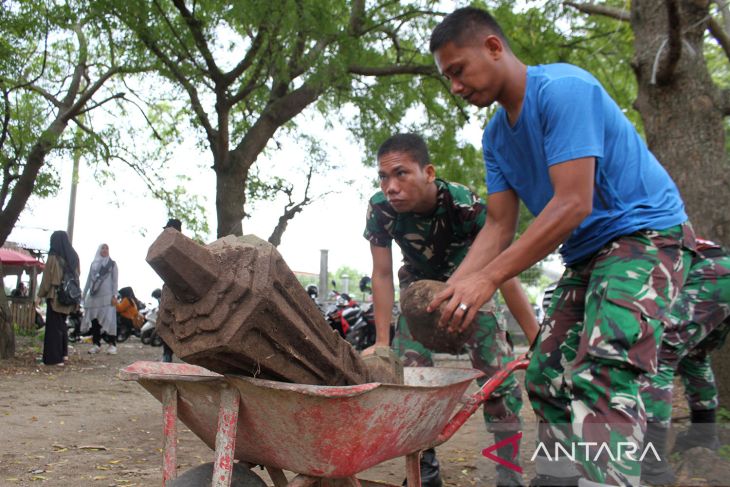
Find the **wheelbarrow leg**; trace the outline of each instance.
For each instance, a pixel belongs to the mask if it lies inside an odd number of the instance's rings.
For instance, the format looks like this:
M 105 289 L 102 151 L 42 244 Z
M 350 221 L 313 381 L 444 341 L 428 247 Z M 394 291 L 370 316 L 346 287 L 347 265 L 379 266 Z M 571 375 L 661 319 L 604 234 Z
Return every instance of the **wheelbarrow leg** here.
M 177 389 L 175 385 L 166 385 L 163 389 L 162 406 L 163 404 L 163 471 L 162 486 L 165 487 L 173 480 L 177 477 L 177 466 L 176 462 L 177 444 Z
M 420 451 L 406 456 L 406 469 L 407 487 L 421 487 L 420 468 Z
M 226 385 L 221 392 L 221 400 L 218 418 L 218 427 L 216 437 L 216 445 L 215 458 L 212 487 L 231 487 L 232 476 L 240 399 L 239 391 L 234 387 Z

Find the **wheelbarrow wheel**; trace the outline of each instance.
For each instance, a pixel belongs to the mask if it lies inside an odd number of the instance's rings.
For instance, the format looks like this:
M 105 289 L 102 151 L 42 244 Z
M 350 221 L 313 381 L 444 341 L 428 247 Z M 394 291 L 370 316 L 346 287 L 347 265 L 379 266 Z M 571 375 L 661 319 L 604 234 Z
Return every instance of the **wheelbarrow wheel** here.
M 168 487 L 193 487 L 210 486 L 212 482 L 214 466 L 212 462 L 203 464 L 188 470 L 179 477 L 170 483 L 167 483 Z M 246 466 L 236 463 L 233 468 L 231 487 L 267 487 L 265 482 L 248 468 Z

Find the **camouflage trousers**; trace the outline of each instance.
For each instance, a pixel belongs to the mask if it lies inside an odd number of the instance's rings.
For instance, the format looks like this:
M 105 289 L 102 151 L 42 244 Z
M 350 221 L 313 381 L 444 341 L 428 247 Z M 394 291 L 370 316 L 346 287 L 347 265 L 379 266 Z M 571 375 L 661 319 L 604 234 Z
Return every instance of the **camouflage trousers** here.
M 514 359 L 513 346 L 507 332 L 505 323 L 493 313 L 481 313 L 477 315 L 478 325 L 474 333 L 464 346 L 474 368 L 485 372 L 486 376 L 477 381 L 481 385 L 498 370 Z M 489 431 L 515 431 L 520 429 L 519 413 L 522 407 L 521 390 L 514 376 L 509 376 L 494 392 L 484 404 L 482 409 L 485 422 Z M 433 367 L 432 352 L 413 338 L 408 328 L 405 318 L 401 314 L 392 347 L 402 360 L 404 366 L 412 366 Z
M 642 377 L 641 395 L 645 405 L 648 421 L 661 423 L 668 427 L 671 421 L 672 407 L 672 392 L 675 373 L 679 373 L 685 386 L 685 394 L 691 410 L 706 410 L 718 408 L 718 395 L 709 353 L 722 345 L 730 331 L 730 256 L 724 255 L 706 259 L 698 255 L 693 260 L 687 281 L 671 313 L 671 322 L 665 330 L 660 347 L 657 373 Z
M 640 461 L 626 445 L 641 447 L 646 426 L 644 407 L 639 395 L 639 375 L 657 370 L 657 351 L 670 306 L 677 297 L 689 271 L 691 255 L 695 247 L 694 235 L 689 223 L 660 231 L 644 231 L 621 237 L 610 243 L 589 259 L 567 268 L 557 285 L 537 339 L 526 375 L 527 391 L 539 421 L 539 441 L 549 451 L 557 451 L 560 445 L 568 452 L 576 451 L 575 460 L 581 475 L 592 482 L 616 485 L 639 485 Z

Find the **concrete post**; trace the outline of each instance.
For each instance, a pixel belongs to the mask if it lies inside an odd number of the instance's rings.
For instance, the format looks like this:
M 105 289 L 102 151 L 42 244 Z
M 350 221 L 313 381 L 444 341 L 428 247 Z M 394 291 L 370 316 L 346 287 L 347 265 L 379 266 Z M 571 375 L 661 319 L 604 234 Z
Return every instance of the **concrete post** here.
M 320 261 L 319 284 L 319 291 L 320 301 L 324 301 L 328 299 L 328 249 L 320 249 Z

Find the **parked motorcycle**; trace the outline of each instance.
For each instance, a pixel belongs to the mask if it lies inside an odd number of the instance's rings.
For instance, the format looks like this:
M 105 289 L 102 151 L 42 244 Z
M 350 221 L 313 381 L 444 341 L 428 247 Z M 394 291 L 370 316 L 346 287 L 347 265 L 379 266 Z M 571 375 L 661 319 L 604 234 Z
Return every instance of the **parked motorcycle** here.
M 132 322 L 130 319 L 126 319 L 118 312 L 116 313 L 117 327 L 117 342 L 120 343 L 124 342 L 131 336 L 141 337 L 141 329 L 134 327 Z M 138 311 L 143 314 L 146 307 L 144 303 L 135 297 L 133 292 L 130 286 L 129 290 L 131 298 L 135 301 L 135 304 Z M 122 301 L 122 297 L 121 293 L 117 300 Z M 122 289 L 121 292 L 125 292 Z
M 361 351 L 371 346 L 375 343 L 376 337 L 375 323 L 373 305 L 369 304 L 365 310 L 361 310 L 355 322 L 349 329 L 345 337 L 346 341 L 352 345 L 356 350 Z
M 332 281 L 333 288 L 331 295 L 335 297 L 335 302 L 326 309 L 325 316 L 331 327 L 335 330 L 358 351 L 362 351 L 375 343 L 375 328 L 373 308 L 372 303 L 364 311 L 357 302 L 347 293 L 341 293 L 336 290 L 336 282 Z
M 145 313 L 145 322 L 140 330 L 140 339 L 143 344 L 151 345 L 157 347 L 162 346 L 162 340 L 156 332 L 156 325 L 159 309 L 159 303 L 161 296 L 161 289 L 155 289 L 152 293 L 152 297 L 157 300 L 157 306 L 150 309 Z

